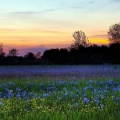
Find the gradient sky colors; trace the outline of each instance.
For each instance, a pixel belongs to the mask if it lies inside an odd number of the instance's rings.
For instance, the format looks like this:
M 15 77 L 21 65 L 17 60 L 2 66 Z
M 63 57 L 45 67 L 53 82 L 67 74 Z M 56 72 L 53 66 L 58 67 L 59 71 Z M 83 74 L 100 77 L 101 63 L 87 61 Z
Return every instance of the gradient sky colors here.
M 106 44 L 108 43 L 107 36 L 107 32 L 110 26 L 116 23 L 120 23 L 120 0 L 0 0 L 0 42 L 4 43 L 4 48 L 6 51 L 11 48 L 17 48 L 21 54 L 23 54 L 29 51 L 34 52 L 42 51 L 49 48 L 66 47 L 70 46 L 73 40 L 72 33 L 77 30 L 81 30 L 85 32 L 87 37 L 89 38 L 90 42 L 100 44 Z

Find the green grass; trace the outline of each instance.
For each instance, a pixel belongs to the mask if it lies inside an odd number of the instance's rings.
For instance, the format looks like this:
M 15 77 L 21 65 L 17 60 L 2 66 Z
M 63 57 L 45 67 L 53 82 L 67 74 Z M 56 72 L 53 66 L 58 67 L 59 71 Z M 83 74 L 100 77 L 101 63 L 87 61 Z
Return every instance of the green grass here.
M 5 93 L 5 90 L 3 86 L 4 82 L 9 91 L 13 89 L 14 95 L 14 97 L 8 98 L 1 98 L 0 101 L 0 120 L 120 120 L 120 104 L 119 100 L 116 99 L 120 97 L 120 91 L 113 92 L 113 89 L 118 87 L 115 83 L 113 88 L 108 84 L 106 95 L 104 89 L 105 89 L 105 85 L 104 83 L 108 80 L 104 79 L 97 79 L 92 81 L 94 82 L 88 84 L 88 80 L 78 80 L 74 81 L 66 79 L 62 79 L 62 84 L 60 84 L 59 80 L 53 77 L 37 77 L 29 78 L 24 78 L 20 77 L 22 78 L 9 78 L 1 79 L 0 82 L 0 92 Z M 16 88 L 21 88 L 21 91 L 28 91 L 30 94 L 30 96 L 26 98 L 17 98 L 16 96 L 17 92 Z M 96 88 L 96 92 L 91 88 L 87 89 L 89 90 L 84 90 L 84 92 L 90 103 L 86 104 L 85 104 L 82 96 L 83 94 L 83 90 L 85 87 L 90 85 L 91 84 L 93 87 L 95 91 Z M 119 78 L 118 78 L 113 80 L 113 83 L 117 82 L 118 84 L 120 80 Z M 99 102 L 97 105 L 94 100 L 97 96 L 99 100 Z M 98 80 L 99 84 L 101 80 L 101 84 L 97 85 L 96 81 Z M 53 90 L 49 90 L 48 87 L 51 87 L 52 85 Z M 32 97 L 32 93 L 35 93 L 36 97 Z M 8 82 L 14 82 L 14 85 L 12 85 Z M 49 94 L 49 96 L 42 96 L 45 94 Z M 44 88 L 42 85 L 40 86 L 41 83 L 44 84 Z M 99 92 L 98 92 L 100 88 L 103 89 Z M 54 89 L 54 87 L 56 88 L 58 89 Z

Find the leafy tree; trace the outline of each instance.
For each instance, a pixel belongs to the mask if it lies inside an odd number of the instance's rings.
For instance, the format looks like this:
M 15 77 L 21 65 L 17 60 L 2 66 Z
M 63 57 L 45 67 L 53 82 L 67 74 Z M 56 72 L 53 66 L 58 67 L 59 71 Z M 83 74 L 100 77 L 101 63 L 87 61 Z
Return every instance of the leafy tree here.
M 17 49 L 15 48 L 13 48 L 9 50 L 9 54 L 7 55 L 15 57 L 16 56 L 19 54 Z
M 29 52 L 23 57 L 26 59 L 31 60 L 35 60 L 36 58 L 35 54 L 31 53 L 33 52 Z
M 73 33 L 74 41 L 74 42 L 72 46 L 70 47 L 78 49 L 80 46 L 86 47 L 90 44 L 89 43 L 88 39 L 83 31 L 76 31 Z
M 110 27 L 108 33 L 109 40 L 111 44 L 115 43 L 119 43 L 120 45 L 120 23 L 116 24 L 115 24 Z

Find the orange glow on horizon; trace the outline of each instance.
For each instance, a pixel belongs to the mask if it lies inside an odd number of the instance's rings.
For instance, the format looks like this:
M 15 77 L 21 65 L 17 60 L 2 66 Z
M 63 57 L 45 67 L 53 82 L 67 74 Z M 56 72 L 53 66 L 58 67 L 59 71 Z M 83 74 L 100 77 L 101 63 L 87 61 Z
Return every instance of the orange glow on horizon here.
M 101 45 L 102 44 L 109 44 L 109 42 L 107 38 L 91 38 L 89 39 L 90 43 L 95 44 Z
M 0 29 L 0 39 L 3 44 L 7 46 L 9 46 L 15 48 L 15 47 L 19 49 L 20 48 L 30 48 L 35 47 L 44 46 L 48 48 L 51 48 L 67 46 L 67 47 L 71 45 L 72 44 L 74 39 L 73 40 L 72 34 L 71 32 L 63 31 L 64 32 L 60 31 L 49 31 L 37 29 L 19 29 L 21 30 L 13 29 Z M 108 44 L 109 42 L 105 36 L 90 36 L 92 37 L 88 37 L 88 38 L 90 42 L 90 43 L 99 44 Z
M 23 45 L 31 46 L 38 45 L 44 45 L 57 44 L 61 43 L 59 44 L 69 44 L 69 41 L 70 39 L 68 35 L 70 35 L 66 32 L 56 31 L 51 31 L 35 30 L 16 30 L 2 29 L 4 30 L 0 30 L 0 38 L 4 44 Z

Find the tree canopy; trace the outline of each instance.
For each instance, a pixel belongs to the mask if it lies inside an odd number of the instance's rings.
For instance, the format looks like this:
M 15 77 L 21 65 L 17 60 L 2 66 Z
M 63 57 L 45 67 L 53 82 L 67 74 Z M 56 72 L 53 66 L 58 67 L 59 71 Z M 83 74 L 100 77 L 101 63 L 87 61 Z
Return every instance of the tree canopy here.
M 18 50 L 15 48 L 13 48 L 9 50 L 9 56 L 13 56 L 14 57 L 18 55 Z
M 108 33 L 108 37 L 109 37 L 110 44 L 117 43 L 119 43 L 120 45 L 120 22 L 117 24 L 113 24 L 115 25 L 110 26 Z
M 77 49 L 81 46 L 87 47 L 89 43 L 88 40 L 88 39 L 83 31 L 76 31 L 73 33 L 74 41 L 74 42 L 72 46 L 70 47 L 75 48 Z

